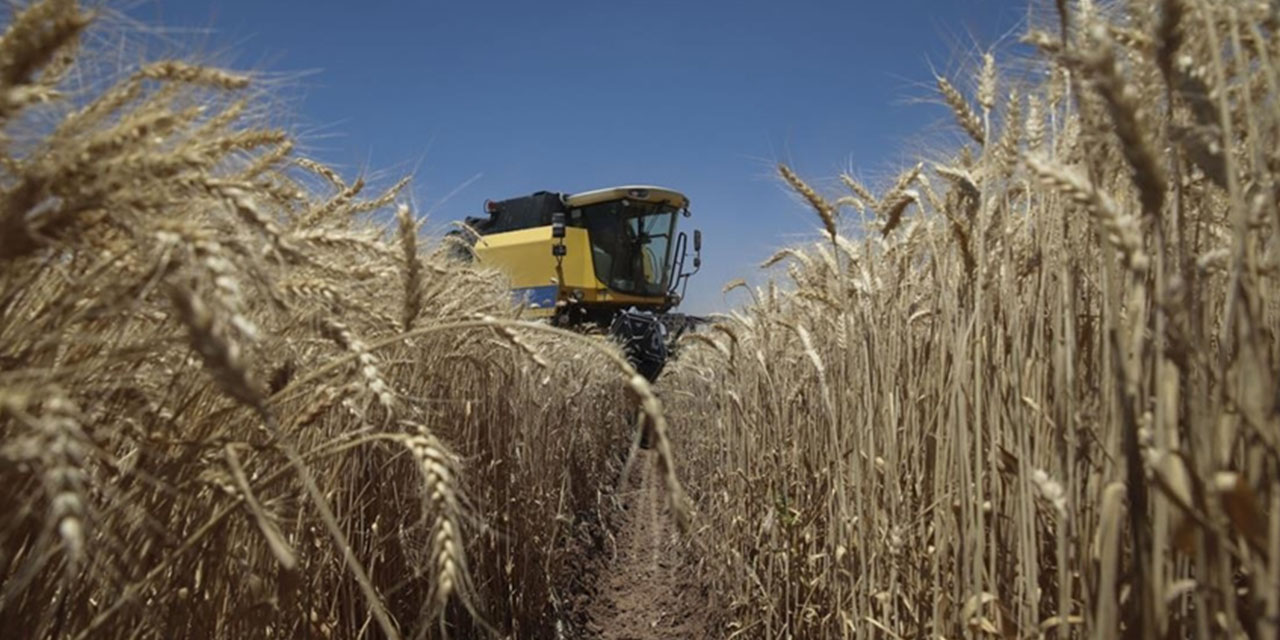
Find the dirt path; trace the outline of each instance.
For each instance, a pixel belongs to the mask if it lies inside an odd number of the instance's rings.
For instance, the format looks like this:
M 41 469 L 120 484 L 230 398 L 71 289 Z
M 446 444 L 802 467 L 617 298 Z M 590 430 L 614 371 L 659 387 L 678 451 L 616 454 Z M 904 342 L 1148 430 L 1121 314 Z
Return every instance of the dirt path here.
M 631 486 L 625 495 L 627 512 L 617 537 L 616 553 L 602 573 L 595 600 L 589 608 L 590 620 L 587 627 L 602 640 L 698 639 L 711 637 L 705 600 L 690 583 L 691 572 L 682 569 L 674 539 L 675 529 L 669 515 L 654 451 L 639 450 L 634 464 Z

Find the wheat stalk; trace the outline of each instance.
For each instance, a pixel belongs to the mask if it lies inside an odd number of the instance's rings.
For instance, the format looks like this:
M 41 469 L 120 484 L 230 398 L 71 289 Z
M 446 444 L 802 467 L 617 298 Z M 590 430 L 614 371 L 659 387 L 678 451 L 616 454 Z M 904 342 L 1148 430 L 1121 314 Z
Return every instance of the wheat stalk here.
M 819 216 L 828 232 L 833 235 L 837 234 L 836 225 L 836 209 L 831 205 L 811 187 L 798 177 L 789 167 L 781 163 L 777 166 L 779 174 L 789 186 L 804 198 Z
M 414 222 L 407 205 L 402 205 L 397 210 L 398 233 L 404 266 L 403 273 L 404 290 L 401 329 L 407 331 L 411 330 L 414 322 L 421 312 L 423 284 L 422 277 L 422 264 L 417 245 L 419 225 Z

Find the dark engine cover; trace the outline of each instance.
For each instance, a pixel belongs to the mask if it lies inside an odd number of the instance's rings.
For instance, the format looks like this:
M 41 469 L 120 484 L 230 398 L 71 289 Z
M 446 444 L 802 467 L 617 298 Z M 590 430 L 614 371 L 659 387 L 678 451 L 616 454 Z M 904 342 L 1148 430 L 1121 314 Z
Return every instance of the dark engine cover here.
M 561 193 L 541 191 L 530 195 L 491 203 L 493 210 L 489 212 L 489 218 L 468 217 L 466 222 L 482 235 L 551 225 L 553 213 L 563 211 L 564 207 Z

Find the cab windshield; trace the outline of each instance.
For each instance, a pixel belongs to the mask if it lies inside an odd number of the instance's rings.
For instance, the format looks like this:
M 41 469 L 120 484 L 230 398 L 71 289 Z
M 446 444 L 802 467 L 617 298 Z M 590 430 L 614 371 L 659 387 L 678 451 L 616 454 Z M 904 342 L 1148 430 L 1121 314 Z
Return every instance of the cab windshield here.
M 572 225 L 586 227 L 590 236 L 596 277 L 611 289 L 623 293 L 646 296 L 665 295 L 669 284 L 671 238 L 674 231 L 677 208 L 664 204 L 618 200 L 586 206 L 570 212 Z

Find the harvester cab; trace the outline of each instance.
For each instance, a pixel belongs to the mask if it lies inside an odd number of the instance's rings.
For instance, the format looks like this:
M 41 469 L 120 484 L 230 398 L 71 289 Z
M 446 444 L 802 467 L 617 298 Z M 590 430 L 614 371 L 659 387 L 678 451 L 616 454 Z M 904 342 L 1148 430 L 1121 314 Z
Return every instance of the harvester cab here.
M 690 217 L 688 199 L 678 191 L 652 186 L 621 186 L 573 194 L 539 192 L 526 196 L 485 203 L 486 217 L 467 217 L 474 256 L 481 262 L 501 269 L 510 279 L 514 294 L 527 305 L 529 315 L 546 318 L 559 326 L 608 328 L 620 340 L 637 370 L 652 380 L 661 372 L 674 337 L 701 320 L 671 313 L 683 298 L 689 278 L 701 268 L 701 231 L 694 230 L 692 238 L 676 229 L 679 217 Z

